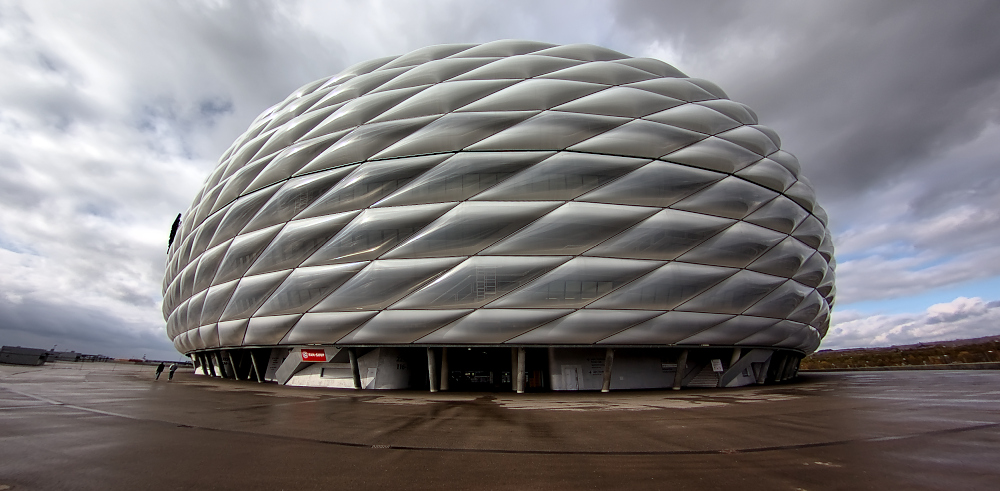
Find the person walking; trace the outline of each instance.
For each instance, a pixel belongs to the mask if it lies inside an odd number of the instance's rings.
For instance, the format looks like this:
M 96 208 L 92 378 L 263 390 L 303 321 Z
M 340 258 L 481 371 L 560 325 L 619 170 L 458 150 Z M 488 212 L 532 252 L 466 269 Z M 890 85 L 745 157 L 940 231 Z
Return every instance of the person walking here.
M 177 370 L 178 366 L 175 362 L 170 366 L 168 376 L 168 381 L 172 380 L 173 377 L 176 370 Z
M 159 377 L 164 370 L 165 366 L 165 365 L 162 361 L 158 366 L 156 370 L 155 378 L 157 381 Z

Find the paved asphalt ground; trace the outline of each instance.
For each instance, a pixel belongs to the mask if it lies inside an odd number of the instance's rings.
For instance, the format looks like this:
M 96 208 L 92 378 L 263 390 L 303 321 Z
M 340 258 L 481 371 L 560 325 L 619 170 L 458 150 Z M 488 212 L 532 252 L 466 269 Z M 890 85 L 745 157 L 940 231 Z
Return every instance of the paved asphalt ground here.
M 59 363 L 42 367 L 0 366 L 0 490 L 121 489 L 179 490 L 438 489 L 676 489 L 788 490 L 865 489 L 1000 489 L 1000 371 L 944 371 L 812 373 L 790 384 L 736 389 L 594 393 L 443 393 L 309 389 L 215 379 L 179 372 L 173 381 L 153 381 L 153 368 L 99 363 Z

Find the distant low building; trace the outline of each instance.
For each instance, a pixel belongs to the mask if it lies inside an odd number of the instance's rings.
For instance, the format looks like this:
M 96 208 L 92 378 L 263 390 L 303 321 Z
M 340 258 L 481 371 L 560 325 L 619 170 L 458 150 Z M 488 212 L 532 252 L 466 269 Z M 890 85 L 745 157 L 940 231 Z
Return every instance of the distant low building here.
M 13 346 L 3 346 L 0 350 L 0 363 L 37 366 L 45 363 L 47 356 L 47 351 L 43 349 L 17 347 Z

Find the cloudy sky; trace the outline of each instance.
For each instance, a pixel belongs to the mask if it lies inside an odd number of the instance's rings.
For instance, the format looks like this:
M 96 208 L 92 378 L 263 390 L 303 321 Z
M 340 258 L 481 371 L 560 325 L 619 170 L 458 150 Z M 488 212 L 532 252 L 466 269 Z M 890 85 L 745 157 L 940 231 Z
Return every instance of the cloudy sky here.
M 221 154 L 256 115 L 302 85 L 368 59 L 404 53 L 429 44 L 481 42 L 507 38 L 602 45 L 630 55 L 660 58 L 692 76 L 715 81 L 734 99 L 754 107 L 762 123 L 778 130 L 785 149 L 797 155 L 829 214 L 837 245 L 839 298 L 825 348 L 885 345 L 1000 334 L 1000 29 L 1000 2 L 986 1 L 673 2 L 661 1 L 426 1 L 262 2 L 221 0 L 157 2 L 0 1 L 0 343 L 119 355 L 178 358 L 164 332 L 160 309 L 164 254 L 169 228 L 176 214 L 184 211 Z

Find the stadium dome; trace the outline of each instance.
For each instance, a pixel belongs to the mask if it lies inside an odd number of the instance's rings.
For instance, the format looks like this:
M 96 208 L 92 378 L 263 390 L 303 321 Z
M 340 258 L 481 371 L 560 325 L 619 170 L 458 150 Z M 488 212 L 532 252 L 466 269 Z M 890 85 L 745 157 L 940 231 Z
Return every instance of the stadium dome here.
M 826 217 L 794 156 L 780 149 L 780 140 L 747 106 L 730 100 L 716 84 L 687 76 L 660 60 L 632 57 L 600 47 L 505 40 L 478 45 L 440 45 L 358 64 L 334 76 L 309 83 L 260 115 L 226 152 L 172 232 L 163 287 L 167 335 L 205 374 L 299 385 L 366 388 L 599 389 L 745 385 L 794 377 L 800 358 L 816 349 L 828 328 L 835 291 L 833 248 Z

